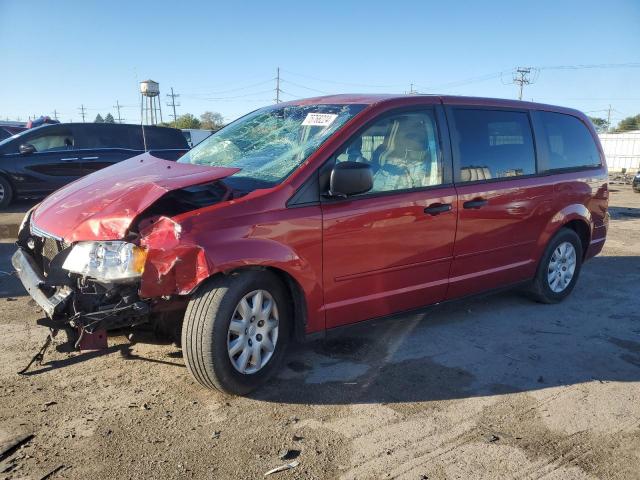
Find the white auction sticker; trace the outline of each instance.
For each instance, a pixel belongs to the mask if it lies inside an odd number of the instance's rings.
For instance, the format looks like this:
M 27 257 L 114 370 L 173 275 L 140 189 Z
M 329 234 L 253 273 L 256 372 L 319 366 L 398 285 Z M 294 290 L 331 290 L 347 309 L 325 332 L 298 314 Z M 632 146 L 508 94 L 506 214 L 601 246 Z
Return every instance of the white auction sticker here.
M 335 114 L 311 113 L 308 113 L 304 121 L 302 122 L 302 126 L 318 126 L 325 127 L 331 125 L 338 116 Z

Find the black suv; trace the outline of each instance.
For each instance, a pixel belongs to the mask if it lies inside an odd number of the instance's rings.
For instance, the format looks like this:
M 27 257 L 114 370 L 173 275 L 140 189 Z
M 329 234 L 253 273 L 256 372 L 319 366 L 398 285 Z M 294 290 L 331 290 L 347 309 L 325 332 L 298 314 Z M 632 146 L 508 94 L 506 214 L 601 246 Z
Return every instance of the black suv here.
M 78 178 L 105 167 L 148 151 L 157 157 L 174 161 L 190 148 L 181 131 L 173 128 L 145 126 L 143 132 L 142 125 L 118 124 L 68 123 L 62 124 L 46 125 L 28 130 L 0 142 L 0 208 L 5 207 L 16 197 L 41 197 Z

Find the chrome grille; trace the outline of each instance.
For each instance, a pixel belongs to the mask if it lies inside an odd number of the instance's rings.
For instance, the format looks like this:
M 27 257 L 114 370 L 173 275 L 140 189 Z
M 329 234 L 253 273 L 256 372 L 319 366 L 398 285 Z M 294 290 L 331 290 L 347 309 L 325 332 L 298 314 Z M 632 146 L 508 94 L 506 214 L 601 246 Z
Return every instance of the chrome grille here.
M 31 252 L 32 255 L 41 267 L 44 274 L 48 276 L 50 263 L 57 254 L 65 248 L 61 239 L 52 235 L 47 232 L 40 229 L 31 222 L 30 227 L 31 238 L 33 239 L 34 247 Z

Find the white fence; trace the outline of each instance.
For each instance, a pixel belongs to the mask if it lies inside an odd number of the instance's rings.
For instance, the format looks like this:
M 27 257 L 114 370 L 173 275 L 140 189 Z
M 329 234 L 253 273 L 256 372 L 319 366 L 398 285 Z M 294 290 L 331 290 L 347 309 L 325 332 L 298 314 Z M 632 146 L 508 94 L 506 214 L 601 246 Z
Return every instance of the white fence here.
M 599 136 L 606 158 L 609 172 L 620 172 L 625 171 L 628 173 L 634 173 L 640 170 L 640 131 L 632 131 L 623 133 L 614 133 L 600 134 Z

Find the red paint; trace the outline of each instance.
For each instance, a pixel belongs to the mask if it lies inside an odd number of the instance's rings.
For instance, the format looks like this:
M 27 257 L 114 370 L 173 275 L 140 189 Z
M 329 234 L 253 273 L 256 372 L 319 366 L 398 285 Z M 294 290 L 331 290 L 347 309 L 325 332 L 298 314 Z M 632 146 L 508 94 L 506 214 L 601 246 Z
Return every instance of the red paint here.
M 148 154 L 144 154 L 119 163 L 84 177 L 58 190 L 44 200 L 34 211 L 32 219 L 42 230 L 71 242 L 96 239 L 107 240 L 122 239 L 136 216 L 169 191 L 189 186 L 213 181 L 236 173 L 240 169 L 234 168 L 220 168 L 183 164 L 156 158 Z
M 466 105 L 543 109 L 578 116 L 596 134 L 584 115 L 573 110 L 505 100 L 432 96 L 342 95 L 291 102 L 298 104 L 331 103 L 362 103 L 370 105 L 327 140 L 308 160 L 278 187 L 255 191 L 243 197 L 147 224 L 140 233 L 140 243 L 148 249 L 148 258 L 140 289 L 141 297 L 156 298 L 165 295 L 188 295 L 209 277 L 249 266 L 266 266 L 286 273 L 297 283 L 306 300 L 308 333 L 426 305 L 531 278 L 549 238 L 569 221 L 583 222 L 589 233 L 586 259 L 601 251 L 607 228 L 607 173 L 602 152 L 603 166 L 595 170 L 435 188 L 291 208 L 285 205 L 295 192 L 344 142 L 369 120 L 401 106 Z M 137 216 L 167 191 L 230 176 L 238 170 L 178 164 L 143 155 L 85 177 L 53 194 L 37 208 L 32 219 L 38 227 L 68 241 L 122 239 Z M 451 211 L 435 216 L 424 215 L 424 208 L 434 203 L 451 203 Z M 477 210 L 462 209 L 464 202 L 476 199 L 487 199 L 487 206 Z

